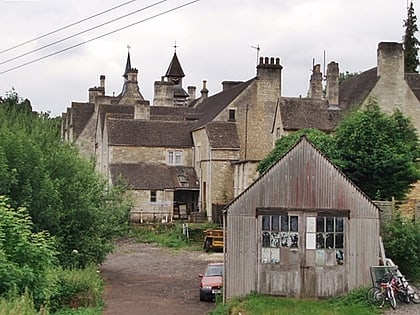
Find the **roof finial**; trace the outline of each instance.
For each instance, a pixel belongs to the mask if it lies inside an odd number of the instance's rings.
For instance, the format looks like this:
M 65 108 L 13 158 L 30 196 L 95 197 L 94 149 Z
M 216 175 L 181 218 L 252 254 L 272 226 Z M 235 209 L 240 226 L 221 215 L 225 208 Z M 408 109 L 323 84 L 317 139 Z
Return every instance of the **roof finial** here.
M 176 43 L 176 39 L 175 41 L 174 44 L 173 48 L 174 46 L 174 51 L 176 54 L 176 48 L 178 47 Z
M 129 45 L 127 45 L 128 53 L 130 52 L 131 46 Z

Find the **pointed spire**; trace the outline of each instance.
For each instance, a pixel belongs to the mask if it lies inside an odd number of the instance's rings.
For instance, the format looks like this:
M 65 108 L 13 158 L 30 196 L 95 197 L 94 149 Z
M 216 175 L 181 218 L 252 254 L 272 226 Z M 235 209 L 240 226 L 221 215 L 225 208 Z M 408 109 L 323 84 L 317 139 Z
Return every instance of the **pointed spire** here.
M 128 79 L 128 72 L 132 69 L 131 65 L 130 50 L 131 47 L 128 44 L 127 46 L 128 52 L 126 64 L 125 71 L 123 75 L 124 78 L 127 79 Z
M 176 52 L 175 51 L 172 59 L 165 76 L 169 78 L 183 78 L 185 75 L 183 71 L 177 56 Z

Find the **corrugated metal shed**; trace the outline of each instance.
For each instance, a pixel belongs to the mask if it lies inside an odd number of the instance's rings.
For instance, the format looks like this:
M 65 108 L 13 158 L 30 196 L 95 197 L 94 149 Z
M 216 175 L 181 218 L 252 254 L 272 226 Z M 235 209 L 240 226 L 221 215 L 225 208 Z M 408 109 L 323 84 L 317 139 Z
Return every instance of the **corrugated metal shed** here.
M 285 296 L 306 297 L 323 297 L 343 294 L 355 287 L 370 283 L 369 266 L 378 264 L 379 252 L 379 208 L 316 148 L 310 142 L 306 137 L 302 137 L 298 143 L 281 159 L 228 206 L 225 219 L 225 278 L 224 295 L 227 299 L 248 294 L 252 292 Z

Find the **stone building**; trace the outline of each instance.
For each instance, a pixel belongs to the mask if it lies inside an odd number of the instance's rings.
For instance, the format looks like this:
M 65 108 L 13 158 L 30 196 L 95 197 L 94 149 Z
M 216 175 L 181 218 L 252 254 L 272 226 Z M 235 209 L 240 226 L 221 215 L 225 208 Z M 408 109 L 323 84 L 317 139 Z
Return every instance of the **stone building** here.
M 282 78 L 282 66 L 279 58 L 260 58 L 254 77 L 246 81 L 224 81 L 220 92 L 209 96 L 205 80 L 197 98 L 195 86 L 183 87 L 184 71 L 175 52 L 165 75 L 158 81 L 154 82 L 154 93 L 153 104 L 143 98 L 137 80 L 138 70 L 131 66 L 130 52 L 127 57 L 122 92 L 116 96 L 107 95 L 105 89 L 105 76 L 100 75 L 99 86 L 90 88 L 88 103 L 73 102 L 63 115 L 62 134 L 63 140 L 75 143 L 84 155 L 94 159 L 97 170 L 113 185 L 120 178 L 128 182 L 135 198 L 132 220 L 165 219 L 187 216 L 193 213 L 205 214 L 211 220 L 218 221 L 221 209 L 258 178 L 257 165 L 273 148 L 276 140 L 282 136 L 303 128 L 317 128 L 328 133 L 333 132 L 344 112 L 358 108 L 371 96 L 376 98 L 381 108 L 388 112 L 397 107 L 412 119 L 420 131 L 420 83 L 419 74 L 404 74 L 402 46 L 397 43 L 380 43 L 378 47 L 378 66 L 339 84 L 339 65 L 335 62 L 328 63 L 326 76 L 321 73 L 319 65 L 314 65 L 309 85 L 308 97 L 284 97 L 281 92 Z

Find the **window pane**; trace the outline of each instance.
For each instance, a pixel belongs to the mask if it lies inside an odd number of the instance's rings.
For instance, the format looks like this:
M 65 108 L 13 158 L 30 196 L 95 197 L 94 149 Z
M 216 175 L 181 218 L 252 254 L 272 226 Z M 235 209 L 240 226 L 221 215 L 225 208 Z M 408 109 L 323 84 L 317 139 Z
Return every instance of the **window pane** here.
M 295 232 L 299 231 L 298 230 L 298 216 L 290 216 L 290 231 Z
M 262 235 L 262 247 L 270 247 L 270 233 L 268 232 L 263 232 Z
M 281 246 L 284 247 L 288 247 L 289 245 L 289 234 L 286 232 L 282 232 L 281 235 Z
M 319 232 L 325 232 L 324 223 L 324 217 L 317 217 L 316 225 L 317 223 L 316 231 Z
M 322 233 L 317 233 L 316 238 L 316 247 L 317 249 L 324 248 L 325 248 L 325 243 L 324 234 Z
M 334 233 L 326 233 L 326 247 L 327 249 L 331 249 L 334 248 Z
M 174 165 L 174 153 L 173 151 L 169 151 L 168 154 L 168 164 L 172 165 L 173 163 Z
M 336 233 L 335 236 L 335 248 L 344 248 L 344 234 L 342 233 Z
M 332 217 L 327 217 L 326 220 L 326 232 L 333 232 L 334 230 L 334 218 Z
M 182 164 L 182 151 L 175 151 L 175 164 L 178 165 Z
M 338 232 L 343 232 L 344 230 L 344 218 L 340 217 L 337 217 L 336 220 L 336 224 L 335 231 Z
M 288 216 L 281 216 L 281 231 L 285 231 L 287 232 L 289 231 L 289 227 Z
M 274 231 L 279 231 L 279 216 L 272 216 L 271 219 L 272 219 L 271 226 L 271 230 Z
M 299 242 L 299 238 L 298 233 L 290 233 L 290 244 L 291 242 L 290 247 L 293 248 L 298 248 L 299 246 L 298 247 Z
M 270 247 L 275 248 L 279 248 L 280 246 L 280 233 L 278 232 L 272 232 L 271 235 L 271 242 Z
M 269 231 L 270 229 L 270 216 L 266 215 L 263 215 L 262 218 L 262 230 L 265 231 Z

